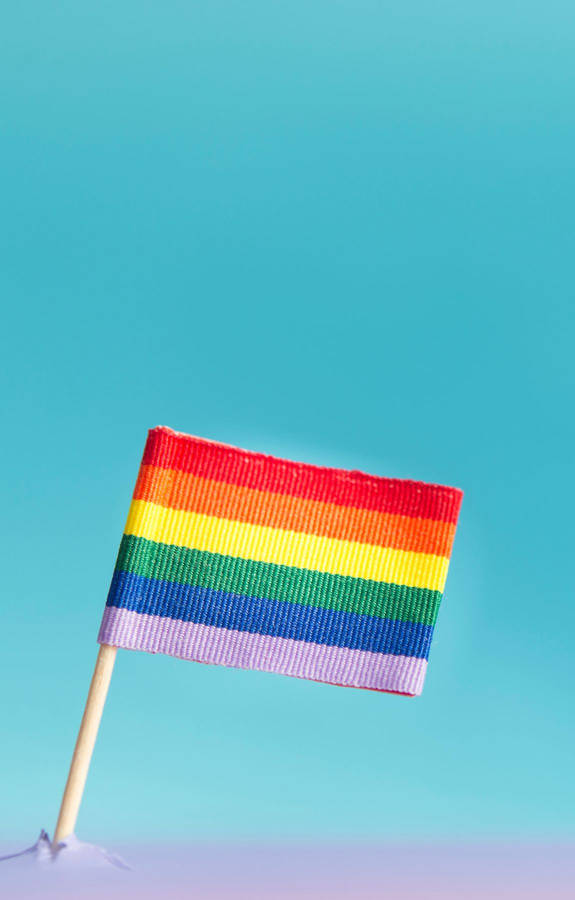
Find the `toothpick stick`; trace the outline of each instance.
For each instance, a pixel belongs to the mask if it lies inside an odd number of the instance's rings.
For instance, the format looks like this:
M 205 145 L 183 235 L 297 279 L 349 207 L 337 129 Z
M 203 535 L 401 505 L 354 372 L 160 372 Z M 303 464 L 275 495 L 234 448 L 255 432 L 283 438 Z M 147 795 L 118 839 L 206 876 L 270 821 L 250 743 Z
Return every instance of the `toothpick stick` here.
M 78 736 L 73 755 L 54 836 L 52 846 L 54 852 L 59 843 L 74 832 L 75 826 L 102 714 L 111 678 L 117 650 L 114 646 L 102 644 L 99 651 Z

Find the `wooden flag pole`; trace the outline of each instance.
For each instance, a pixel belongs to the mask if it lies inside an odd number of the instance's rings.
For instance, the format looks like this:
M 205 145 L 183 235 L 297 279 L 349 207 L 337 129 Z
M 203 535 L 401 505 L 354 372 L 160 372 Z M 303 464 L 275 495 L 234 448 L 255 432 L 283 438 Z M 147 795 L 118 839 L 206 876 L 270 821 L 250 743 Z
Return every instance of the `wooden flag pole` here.
M 113 646 L 102 644 L 99 651 L 68 775 L 52 845 L 53 852 L 57 849 L 58 844 L 74 832 L 79 809 L 106 698 L 113 670 L 117 649 Z

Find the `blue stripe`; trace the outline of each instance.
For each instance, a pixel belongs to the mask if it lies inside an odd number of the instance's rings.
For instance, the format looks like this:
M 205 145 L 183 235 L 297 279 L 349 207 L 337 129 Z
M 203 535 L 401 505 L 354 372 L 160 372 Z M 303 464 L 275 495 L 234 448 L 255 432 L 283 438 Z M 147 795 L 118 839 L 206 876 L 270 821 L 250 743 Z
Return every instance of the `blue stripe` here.
M 227 629 L 380 653 L 409 656 L 427 659 L 434 626 L 419 624 L 315 607 L 289 602 L 245 596 L 212 589 L 153 579 L 118 570 L 114 575 L 108 598 L 107 605 L 151 615 Z

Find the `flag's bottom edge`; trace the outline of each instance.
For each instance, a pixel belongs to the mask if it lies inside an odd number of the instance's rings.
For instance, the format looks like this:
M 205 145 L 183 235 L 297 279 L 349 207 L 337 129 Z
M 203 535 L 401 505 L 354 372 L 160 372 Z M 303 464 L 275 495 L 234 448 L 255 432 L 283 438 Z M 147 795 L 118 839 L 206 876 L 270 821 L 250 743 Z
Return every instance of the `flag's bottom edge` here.
M 338 647 L 279 637 L 226 629 L 136 612 L 108 605 L 105 610 L 98 638 L 99 643 L 108 644 L 122 648 L 164 654 L 191 661 L 264 671 L 338 685 L 416 696 L 421 693 L 428 661 L 419 658 Z

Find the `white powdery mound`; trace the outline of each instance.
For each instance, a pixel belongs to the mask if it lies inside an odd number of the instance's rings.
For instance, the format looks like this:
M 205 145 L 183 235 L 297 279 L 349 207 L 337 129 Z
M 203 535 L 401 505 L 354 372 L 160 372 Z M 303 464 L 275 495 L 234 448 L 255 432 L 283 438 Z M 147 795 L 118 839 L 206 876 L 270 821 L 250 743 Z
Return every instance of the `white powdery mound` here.
M 67 898 L 95 898 L 101 896 L 102 889 L 108 890 L 122 874 L 117 870 L 130 868 L 121 858 L 98 846 L 80 841 L 73 834 L 60 844 L 54 853 L 48 834 L 43 829 L 36 843 L 27 849 L 0 858 L 0 896 L 16 900 L 63 900 Z
M 56 850 L 52 850 L 51 842 L 47 833 L 42 829 L 36 843 L 32 846 L 19 852 L 0 857 L 0 862 L 16 861 L 25 865 L 55 867 L 59 870 L 92 867 L 98 868 L 112 866 L 123 869 L 130 869 L 126 862 L 119 857 L 98 846 L 81 841 L 73 834 L 58 844 Z

